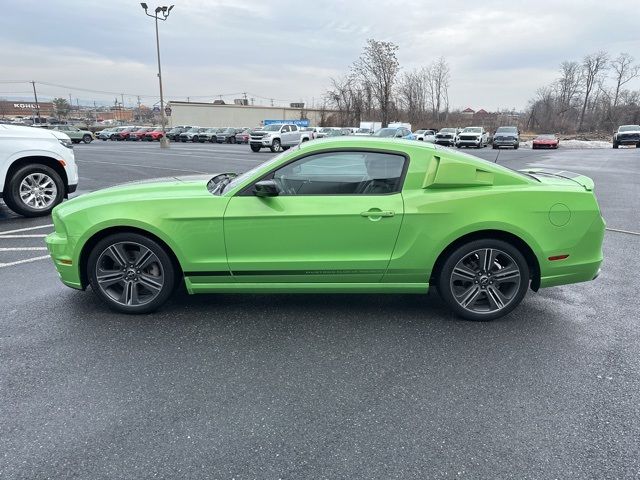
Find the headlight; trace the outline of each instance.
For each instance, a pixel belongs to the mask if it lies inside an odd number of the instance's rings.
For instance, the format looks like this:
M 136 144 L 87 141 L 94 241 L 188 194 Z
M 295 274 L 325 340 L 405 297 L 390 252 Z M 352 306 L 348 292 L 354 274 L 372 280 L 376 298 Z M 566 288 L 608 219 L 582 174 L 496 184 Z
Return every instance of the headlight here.
M 67 139 L 58 139 L 59 143 L 63 146 L 67 148 L 71 149 L 73 148 L 73 144 L 71 140 Z
M 263 136 L 263 139 L 269 139 L 271 138 L 271 134 L 267 134 Z

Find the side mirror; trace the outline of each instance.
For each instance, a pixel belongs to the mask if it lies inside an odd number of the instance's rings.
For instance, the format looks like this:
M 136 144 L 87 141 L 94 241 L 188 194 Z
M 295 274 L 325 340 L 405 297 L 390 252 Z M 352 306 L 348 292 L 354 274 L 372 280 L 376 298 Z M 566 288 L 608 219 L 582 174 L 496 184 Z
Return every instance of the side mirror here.
M 263 180 L 254 184 L 253 191 L 254 195 L 260 197 L 273 197 L 279 195 L 279 191 L 277 186 L 274 180 Z

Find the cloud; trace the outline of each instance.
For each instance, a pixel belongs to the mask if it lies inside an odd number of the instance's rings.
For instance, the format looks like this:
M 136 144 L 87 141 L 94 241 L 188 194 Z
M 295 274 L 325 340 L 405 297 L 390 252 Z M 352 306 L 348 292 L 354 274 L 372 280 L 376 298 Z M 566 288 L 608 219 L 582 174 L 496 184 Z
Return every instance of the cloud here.
M 294 101 L 318 99 L 328 87 L 330 77 L 341 75 L 358 56 L 367 38 L 393 41 L 399 45 L 399 61 L 404 68 L 420 67 L 443 55 L 451 64 L 452 80 L 450 95 L 452 106 L 477 108 L 524 107 L 537 88 L 554 79 L 560 61 L 580 58 L 590 52 L 606 48 L 614 55 L 621 51 L 639 52 L 640 40 L 637 31 L 636 0 L 618 0 L 607 4 L 589 0 L 486 1 L 476 2 L 457 0 L 447 2 L 411 0 L 393 4 L 387 0 L 303 2 L 279 0 L 174 0 L 176 5 L 168 21 L 160 24 L 163 71 L 167 97 L 208 96 L 223 93 L 251 92 L 263 97 Z M 127 0 L 84 1 L 81 8 L 72 0 L 49 2 L 23 0 L 5 8 L 0 19 L 0 66 L 0 80 L 30 79 L 103 91 L 148 95 L 151 102 L 157 91 L 153 21 L 144 15 L 138 3 Z M 43 94 L 74 96 L 87 100 L 113 101 L 111 93 L 102 95 L 42 85 Z M 629 87 L 640 88 L 640 82 L 635 81 Z M 2 87 L 3 96 L 12 87 Z M 16 91 L 24 91 L 25 86 L 16 86 Z

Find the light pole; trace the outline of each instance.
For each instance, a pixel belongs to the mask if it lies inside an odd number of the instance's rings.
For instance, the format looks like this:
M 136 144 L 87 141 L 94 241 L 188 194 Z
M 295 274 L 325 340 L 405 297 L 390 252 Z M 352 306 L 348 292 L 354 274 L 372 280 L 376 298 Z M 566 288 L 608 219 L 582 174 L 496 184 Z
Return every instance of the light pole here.
M 156 44 L 157 50 L 158 72 L 160 95 L 160 105 L 162 128 L 163 135 L 160 141 L 160 148 L 169 148 L 169 142 L 166 136 L 166 120 L 164 108 L 163 92 L 161 70 L 159 39 L 158 20 L 166 21 L 174 5 L 168 6 L 162 6 L 156 7 L 153 15 L 148 12 L 148 7 L 146 3 L 142 2 L 141 5 L 144 10 L 146 15 L 155 19 Z

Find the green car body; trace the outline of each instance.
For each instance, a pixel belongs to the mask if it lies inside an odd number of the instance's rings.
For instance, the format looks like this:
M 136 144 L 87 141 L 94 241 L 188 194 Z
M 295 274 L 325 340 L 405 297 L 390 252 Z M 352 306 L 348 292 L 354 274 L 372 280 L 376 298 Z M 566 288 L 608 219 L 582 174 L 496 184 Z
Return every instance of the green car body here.
M 527 175 L 447 148 L 412 141 L 358 137 L 345 137 L 303 143 L 233 180 L 222 193 L 212 194 L 212 176 L 175 178 L 118 186 L 77 197 L 53 209 L 54 232 L 46 238 L 48 249 L 64 284 L 82 290 L 90 283 L 86 265 L 92 249 L 104 236 L 130 231 L 150 237 L 168 251 L 189 293 L 234 292 L 327 292 L 426 293 L 449 254 L 458 247 L 482 239 L 497 239 L 513 245 L 527 260 L 529 275 L 525 283 L 535 289 L 591 280 L 597 276 L 602 260 L 602 244 L 605 226 L 593 192 L 593 182 L 587 177 L 566 172 L 531 171 Z M 378 194 L 282 194 L 264 197 L 256 195 L 254 184 L 287 165 L 298 165 L 310 158 L 344 154 L 368 155 L 372 153 L 400 156 L 405 160 L 397 192 Z

